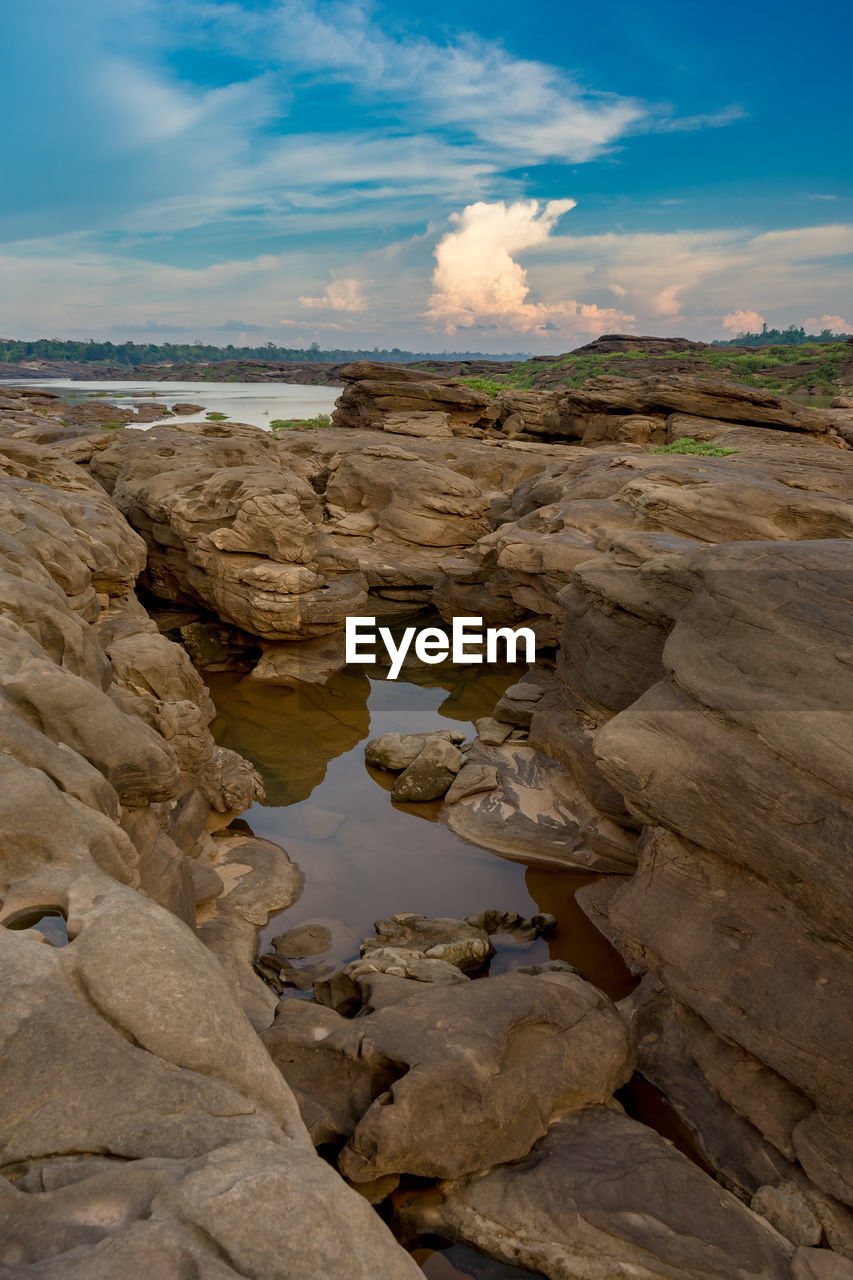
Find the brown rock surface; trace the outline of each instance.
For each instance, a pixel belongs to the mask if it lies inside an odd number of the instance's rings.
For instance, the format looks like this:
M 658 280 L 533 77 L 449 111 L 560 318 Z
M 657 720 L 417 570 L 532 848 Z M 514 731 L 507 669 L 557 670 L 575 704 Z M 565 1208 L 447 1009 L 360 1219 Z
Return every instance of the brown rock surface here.
M 402 986 L 394 1003 L 349 1021 L 328 1008 L 290 1001 L 282 1001 L 274 1025 L 261 1036 L 297 1096 L 315 1142 L 346 1140 L 338 1165 L 356 1183 L 401 1171 L 427 1177 L 456 1176 L 524 1156 L 555 1115 L 606 1100 L 631 1072 L 631 1053 L 625 1024 L 605 996 L 573 974 L 551 974 L 540 977 L 505 975 L 483 981 L 440 985 L 385 978 Z
M 472 1244 L 498 1260 L 558 1280 L 765 1280 L 788 1280 L 792 1246 L 657 1134 L 616 1110 L 594 1107 L 557 1119 L 525 1159 L 476 1177 L 443 1183 L 438 1194 L 400 1193 L 396 1207 L 406 1227 L 420 1235 L 439 1235 Z

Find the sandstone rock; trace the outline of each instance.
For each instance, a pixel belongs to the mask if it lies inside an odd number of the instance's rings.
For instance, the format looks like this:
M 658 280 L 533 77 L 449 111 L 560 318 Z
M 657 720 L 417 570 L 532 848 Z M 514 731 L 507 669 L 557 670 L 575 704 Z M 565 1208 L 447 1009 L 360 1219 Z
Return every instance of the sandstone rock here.
M 361 980 L 370 974 L 381 973 L 421 982 L 452 984 L 469 980 L 455 964 L 442 959 L 421 954 L 407 948 L 379 946 L 370 949 L 358 960 L 352 962 L 346 966 L 344 973 L 355 981 L 365 991 Z
M 397 772 L 407 769 L 431 742 L 444 742 L 452 744 L 458 744 L 464 741 L 465 736 L 463 732 L 455 730 L 438 730 L 430 733 L 401 735 L 396 733 L 389 733 L 370 740 L 365 747 L 366 764 Z
M 361 946 L 361 955 L 369 957 L 376 951 L 392 948 L 431 960 L 438 960 L 455 966 L 464 972 L 482 969 L 493 953 L 486 930 L 479 925 L 449 918 L 432 919 L 412 913 L 402 912 L 387 919 L 374 922 L 376 937 L 365 939 Z
M 496 419 L 498 411 L 485 394 L 435 374 L 367 361 L 358 361 L 339 370 L 346 388 L 337 402 L 332 418 L 332 427 L 382 427 L 389 414 L 399 419 L 425 413 L 446 415 L 453 429 L 488 425 Z
M 443 811 L 448 825 L 457 835 L 507 856 L 534 862 L 551 863 L 571 868 L 626 873 L 636 865 L 632 839 L 614 823 L 597 812 L 572 781 L 565 769 L 524 743 L 508 743 L 495 747 L 477 747 L 468 758 L 470 763 L 496 768 L 499 786 L 495 789 L 461 798 Z
M 494 766 L 483 764 L 472 763 L 464 764 L 452 782 L 444 797 L 446 805 L 450 805 L 466 797 L 488 791 L 495 790 L 499 785 L 498 773 Z
M 791 1280 L 853 1280 L 853 1263 L 848 1259 L 826 1249 L 800 1247 L 795 1251 L 791 1271 Z
M 568 973 L 538 978 L 506 974 L 486 981 L 436 986 L 379 975 L 414 992 L 375 1012 L 348 1021 L 328 1009 L 288 1001 L 280 1005 L 275 1024 L 261 1037 L 296 1094 L 315 1142 L 347 1140 L 338 1162 L 346 1177 L 359 1182 L 402 1171 L 426 1177 L 460 1176 L 463 1172 L 487 1169 L 499 1161 L 521 1158 L 545 1131 L 554 1115 L 605 1100 L 631 1072 L 631 1056 L 626 1027 L 608 1000 L 588 984 Z
M 791 1248 L 770 1227 L 655 1133 L 617 1111 L 595 1106 L 552 1122 L 547 1134 L 525 1158 L 482 1175 L 442 1184 L 439 1197 L 412 1192 L 397 1201 L 398 1214 L 413 1233 L 446 1237 L 471 1244 L 494 1258 L 558 1280 L 593 1277 L 630 1280 L 751 1280 L 759 1275 L 784 1280 L 789 1274 Z
M 412 411 L 407 413 L 385 413 L 380 421 L 383 430 L 390 433 L 430 438 L 453 438 L 449 413 L 426 411 Z
M 193 1275 L 208 1280 L 236 1280 L 241 1277 L 269 1280 L 323 1280 L 346 1264 L 347 1274 L 362 1280 L 380 1275 L 391 1280 L 415 1279 L 420 1273 L 367 1203 L 311 1152 L 266 1141 L 243 1141 L 193 1160 L 154 1158 L 121 1163 L 102 1171 L 90 1157 L 91 1175 L 37 1195 L 10 1188 L 0 1201 L 4 1225 L 2 1255 L 10 1263 L 3 1275 L 61 1277 L 65 1280 L 112 1280 L 117 1276 L 154 1276 L 177 1280 Z
M 803 1195 L 793 1183 L 784 1183 L 777 1186 L 763 1186 L 753 1195 L 750 1205 L 752 1211 L 762 1216 L 794 1245 L 813 1246 L 820 1244 L 822 1237 L 822 1227 Z
M 479 740 L 486 746 L 498 746 L 508 738 L 512 728 L 512 723 L 503 723 L 492 717 L 482 717 L 475 722 L 475 726 Z
M 331 932 L 325 925 L 308 924 L 287 931 L 278 937 L 271 939 L 277 954 L 290 958 L 298 958 L 322 954 L 330 949 L 332 937 Z
M 462 755 L 454 743 L 439 739 L 431 739 L 415 759 L 398 777 L 391 791 L 391 800 L 407 803 L 424 802 L 440 798 L 446 793 L 462 766 Z

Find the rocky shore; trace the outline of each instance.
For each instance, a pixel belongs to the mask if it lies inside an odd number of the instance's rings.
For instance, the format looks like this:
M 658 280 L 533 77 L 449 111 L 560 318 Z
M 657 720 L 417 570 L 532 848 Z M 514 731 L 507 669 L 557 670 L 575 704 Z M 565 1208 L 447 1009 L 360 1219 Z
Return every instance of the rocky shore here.
M 392 1280 L 422 1274 L 400 1243 L 438 1235 L 550 1279 L 842 1280 L 853 1275 L 853 1097 L 851 614 L 853 410 L 809 408 L 762 391 L 674 375 L 488 396 L 443 374 L 360 362 L 337 371 L 345 386 L 329 428 L 271 434 L 235 423 L 173 423 L 140 431 L 62 424 L 50 394 L 4 389 L 0 415 L 0 692 L 2 698 L 0 940 L 5 998 L 0 1016 L 0 1277 Z M 487 977 L 496 933 L 547 933 L 552 921 L 487 910 L 465 919 L 427 920 L 411 902 L 362 942 L 360 957 L 314 983 L 311 999 L 281 998 L 295 959 L 312 956 L 323 938 L 286 938 L 257 962 L 257 928 L 299 896 L 302 875 L 284 850 L 235 823 L 262 787 L 250 763 L 213 742 L 213 707 L 198 669 L 238 663 L 259 684 L 320 684 L 344 666 L 343 620 L 368 615 L 391 623 L 421 608 L 534 628 L 543 659 L 503 695 L 470 743 L 434 735 L 368 744 L 368 763 L 396 774 L 397 800 L 444 797 L 443 820 L 468 841 L 524 861 L 601 875 L 577 897 L 637 976 L 635 992 L 619 1005 L 561 961 Z M 636 1075 L 657 1088 L 690 1137 L 689 1155 L 626 1111 L 624 1087 Z M 33 929 L 45 916 L 62 923 L 68 940 Z

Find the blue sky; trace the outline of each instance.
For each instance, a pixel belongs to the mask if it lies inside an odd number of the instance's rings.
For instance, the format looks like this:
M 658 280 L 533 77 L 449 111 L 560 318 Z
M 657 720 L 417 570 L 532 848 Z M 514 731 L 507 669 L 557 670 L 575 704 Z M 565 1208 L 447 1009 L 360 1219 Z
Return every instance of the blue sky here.
M 221 341 L 535 352 L 566 350 L 606 330 L 721 338 L 761 322 L 853 330 L 853 158 L 849 64 L 853 10 L 837 0 L 808 11 L 791 3 L 572 3 L 437 0 L 414 13 L 399 5 L 318 1 L 98 0 L 31 0 L 6 12 L 0 70 L 4 131 L 0 180 L 0 334 Z

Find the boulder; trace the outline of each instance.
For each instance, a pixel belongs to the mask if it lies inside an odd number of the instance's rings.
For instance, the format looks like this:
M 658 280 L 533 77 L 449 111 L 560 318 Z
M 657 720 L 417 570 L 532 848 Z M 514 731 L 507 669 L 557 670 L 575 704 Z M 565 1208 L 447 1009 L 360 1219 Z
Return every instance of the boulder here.
M 275 1023 L 261 1037 L 297 1096 L 314 1142 L 345 1141 L 338 1163 L 347 1177 L 356 1183 L 404 1172 L 423 1177 L 456 1177 L 525 1156 L 556 1115 L 604 1101 L 631 1075 L 632 1055 L 626 1026 L 606 996 L 572 974 L 552 973 L 538 977 L 510 974 L 482 981 L 437 985 L 378 975 L 404 989 L 391 1004 L 350 1020 L 329 1009 L 293 1001 L 280 1003 Z
M 425 371 L 367 361 L 359 361 L 341 368 L 339 375 L 344 384 L 344 391 L 337 401 L 332 417 L 332 427 L 383 428 L 389 414 L 398 422 L 416 415 L 444 416 L 453 431 L 489 426 L 498 417 L 498 410 L 487 395 L 448 378 Z
M 402 772 L 411 765 L 430 743 L 443 742 L 457 745 L 464 741 L 465 736 L 463 732 L 455 730 L 438 730 L 428 733 L 403 735 L 396 733 L 388 733 L 370 740 L 365 746 L 365 761 L 369 765 L 395 772 Z
M 659 1135 L 618 1111 L 598 1106 L 557 1118 L 526 1158 L 475 1176 L 442 1183 L 438 1195 L 411 1192 L 397 1198 L 397 1211 L 405 1227 L 414 1235 L 437 1235 L 473 1245 L 495 1259 L 556 1280 L 701 1280 L 788 1280 L 792 1246 Z
M 452 742 L 434 739 L 427 743 L 415 759 L 398 777 L 391 791 L 392 800 L 403 803 L 425 802 L 441 798 L 447 791 L 461 768 L 463 758 L 458 748 Z

